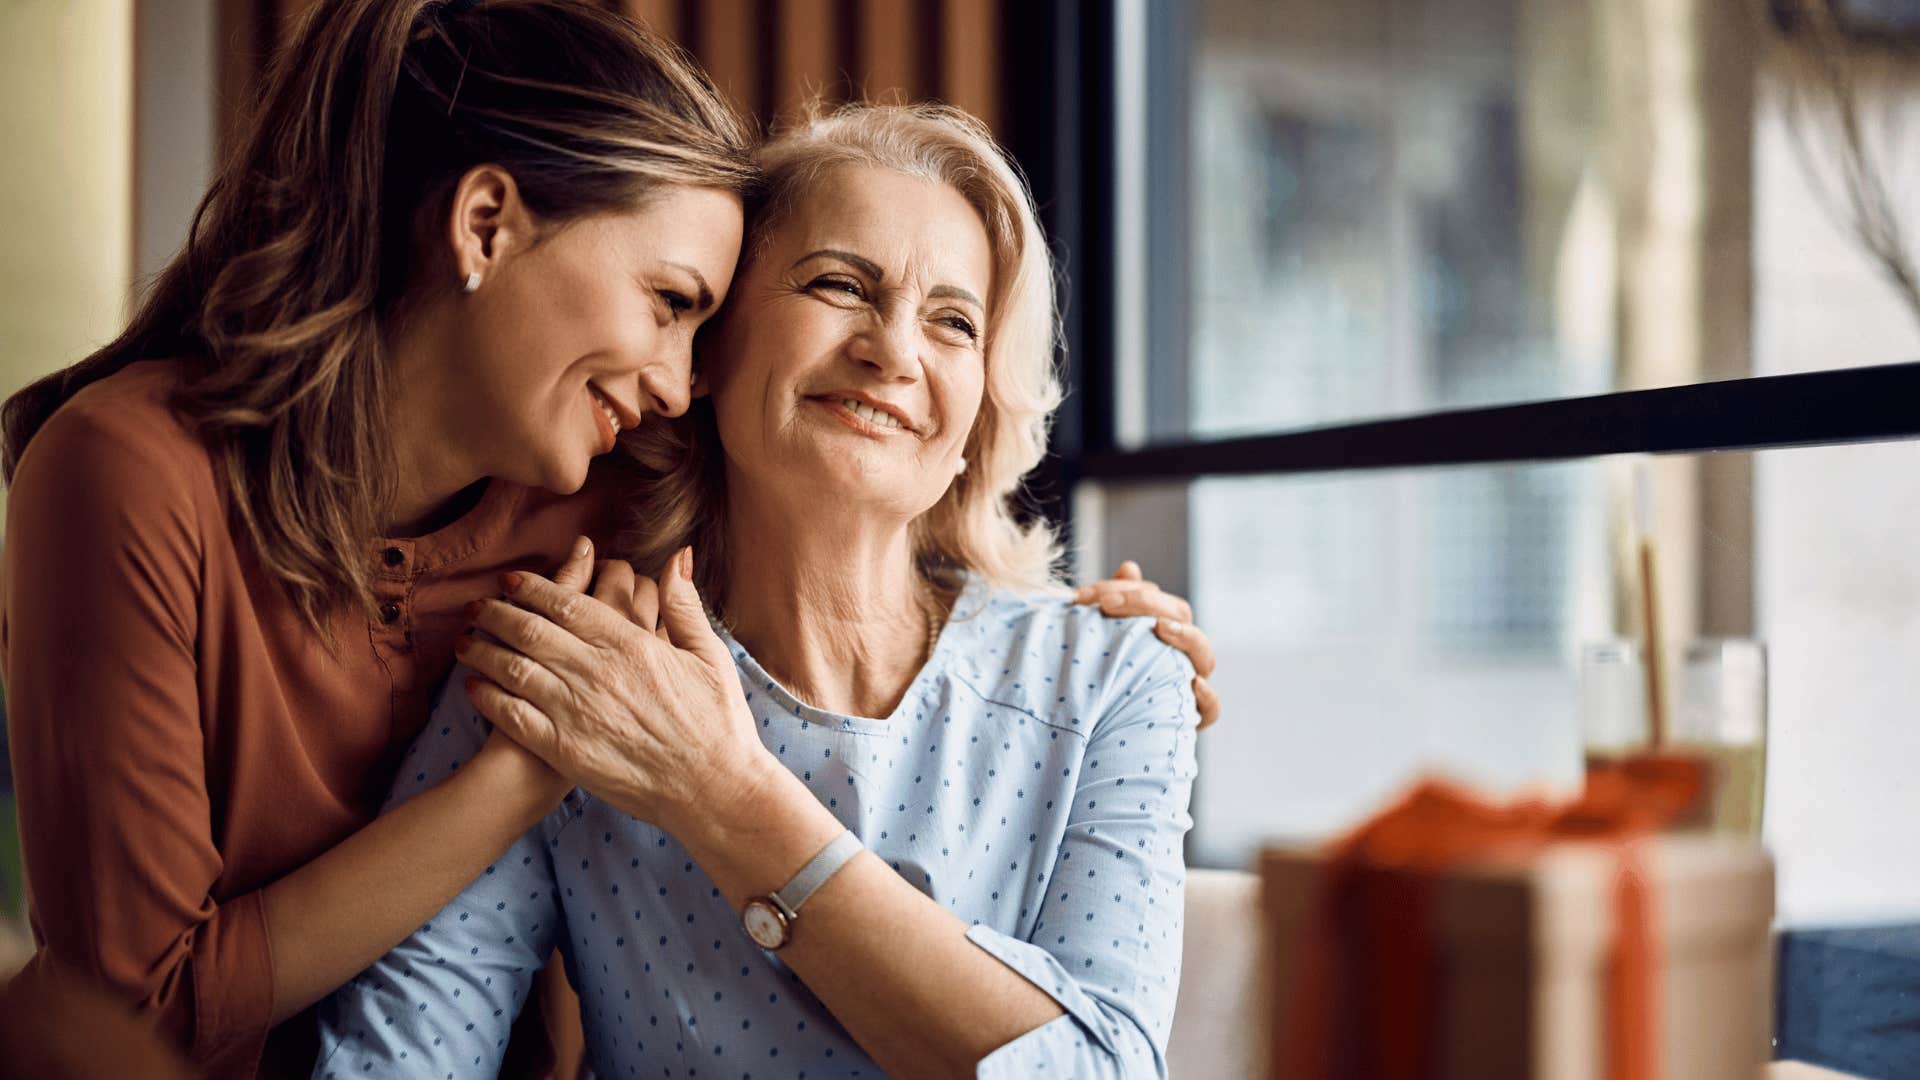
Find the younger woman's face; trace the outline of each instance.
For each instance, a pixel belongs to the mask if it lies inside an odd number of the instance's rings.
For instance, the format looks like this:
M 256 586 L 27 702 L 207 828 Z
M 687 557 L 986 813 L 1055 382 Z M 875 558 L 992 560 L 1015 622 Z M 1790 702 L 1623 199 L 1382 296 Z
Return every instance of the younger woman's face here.
M 529 234 L 526 221 L 516 226 L 510 197 L 498 224 L 503 234 L 483 234 L 497 243 L 475 292 L 457 298 L 448 394 L 465 441 L 477 451 L 480 473 L 567 494 L 583 486 L 591 459 L 612 449 L 616 432 L 637 426 L 649 415 L 677 416 L 688 407 L 692 336 L 727 294 L 742 241 L 742 209 L 737 195 L 716 189 L 676 186 L 655 193 L 638 209 L 587 217 Z M 464 238 L 456 219 L 456 248 Z

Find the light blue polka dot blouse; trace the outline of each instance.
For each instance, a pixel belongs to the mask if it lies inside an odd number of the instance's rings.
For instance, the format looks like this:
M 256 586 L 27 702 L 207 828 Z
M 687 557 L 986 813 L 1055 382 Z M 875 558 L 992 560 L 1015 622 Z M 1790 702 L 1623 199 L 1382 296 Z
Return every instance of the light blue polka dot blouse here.
M 880 859 L 970 924 L 969 939 L 1054 997 L 1066 1014 L 1005 1045 L 978 1064 L 979 1077 L 1161 1077 L 1181 963 L 1183 862 L 1197 718 L 1188 659 L 1154 637 L 1151 619 L 1105 619 L 1096 609 L 991 587 L 976 578 L 967 584 L 930 658 L 891 717 L 878 721 L 825 712 L 798 701 L 728 637 L 762 740 Z M 589 1063 L 599 1078 L 880 1077 L 880 1071 L 793 972 L 744 936 L 737 915 L 673 837 L 576 791 L 438 915 L 325 1003 L 318 1076 L 492 1077 L 533 976 L 557 945 L 581 999 Z M 434 785 L 477 752 L 487 733 L 455 674 L 401 771 L 390 806 Z

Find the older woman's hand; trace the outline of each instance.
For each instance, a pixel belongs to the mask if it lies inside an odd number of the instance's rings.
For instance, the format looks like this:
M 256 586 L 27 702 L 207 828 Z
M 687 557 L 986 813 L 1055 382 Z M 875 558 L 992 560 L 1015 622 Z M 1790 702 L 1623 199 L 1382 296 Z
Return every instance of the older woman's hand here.
M 1197 672 L 1192 686 L 1200 716 L 1199 727 L 1203 729 L 1219 719 L 1220 699 L 1207 680 L 1216 667 L 1215 653 L 1207 634 L 1193 623 L 1192 607 L 1184 598 L 1163 591 L 1156 583 L 1145 580 L 1138 564 L 1130 559 L 1122 562 L 1113 578 L 1083 586 L 1075 594 L 1076 603 L 1097 604 L 1105 615 L 1112 617 L 1149 616 L 1157 618 L 1156 633 L 1163 641 L 1187 654 Z
M 457 647 L 462 658 L 484 677 L 470 680 L 468 691 L 476 708 L 502 730 L 582 787 L 620 810 L 676 833 L 687 815 L 715 798 L 724 798 L 764 781 L 768 767 L 778 768 L 758 739 L 729 652 L 711 628 L 691 579 L 692 551 L 683 548 L 655 583 L 604 563 L 592 597 L 528 573 L 503 574 L 502 585 L 512 602 L 481 601 L 472 613 L 477 627 L 496 641 L 465 637 Z

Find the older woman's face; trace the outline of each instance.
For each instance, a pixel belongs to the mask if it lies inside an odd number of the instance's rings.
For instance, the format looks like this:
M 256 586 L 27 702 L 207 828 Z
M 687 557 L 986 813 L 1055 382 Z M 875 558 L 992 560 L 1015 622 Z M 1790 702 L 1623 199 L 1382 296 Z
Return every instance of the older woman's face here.
M 845 166 L 826 174 L 801 200 L 756 255 L 742 277 L 734 307 L 702 361 L 728 460 L 751 486 L 805 497 L 847 500 L 910 518 L 933 506 L 952 482 L 982 398 L 992 255 L 984 226 L 973 208 L 951 186 L 876 168 Z

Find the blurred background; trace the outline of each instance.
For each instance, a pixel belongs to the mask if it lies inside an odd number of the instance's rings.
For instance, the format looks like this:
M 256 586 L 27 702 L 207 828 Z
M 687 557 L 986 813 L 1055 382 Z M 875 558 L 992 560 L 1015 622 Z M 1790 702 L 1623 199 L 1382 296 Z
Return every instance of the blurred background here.
M 741 108 L 769 123 L 807 96 L 949 99 L 989 121 L 1030 176 L 1064 268 L 1070 397 L 1032 503 L 1068 526 L 1081 579 L 1135 556 L 1159 582 L 1188 595 L 1219 648 L 1225 719 L 1202 739 L 1191 862 L 1242 866 L 1259 841 L 1337 831 L 1421 770 L 1441 769 L 1497 789 L 1578 783 L 1581 643 L 1630 633 L 1634 613 L 1624 544 L 1628 457 L 1422 465 L 1420 440 L 1393 448 L 1401 468 L 1293 467 L 1283 453 L 1221 472 L 1195 446 L 1469 408 L 1920 360 L 1920 0 L 1007 0 L 627 0 L 618 6 L 692 49 Z M 1920 920 L 1920 860 L 1912 857 L 1920 755 L 1920 457 L 1914 442 L 1837 439 L 1820 446 L 1662 455 L 1652 460 L 1665 638 L 1758 637 L 1771 652 L 1765 835 L 1779 862 L 1779 911 L 1786 926 Z M 144 280 L 178 249 L 210 171 L 301 0 L 0 0 L 0 392 L 78 358 L 113 335 Z M 3 902 L 18 908 L 18 874 L 6 870 Z

